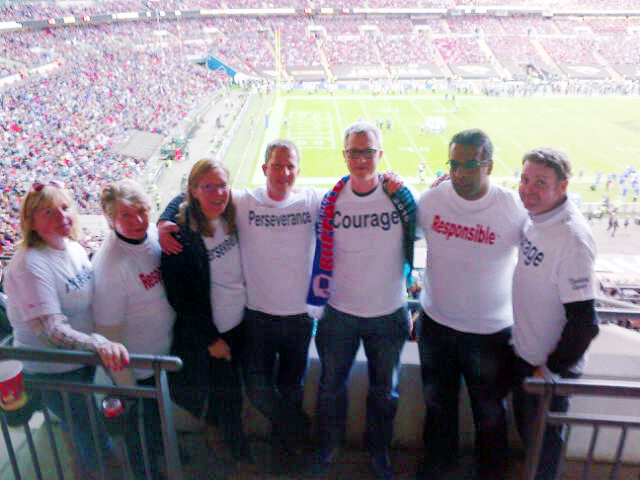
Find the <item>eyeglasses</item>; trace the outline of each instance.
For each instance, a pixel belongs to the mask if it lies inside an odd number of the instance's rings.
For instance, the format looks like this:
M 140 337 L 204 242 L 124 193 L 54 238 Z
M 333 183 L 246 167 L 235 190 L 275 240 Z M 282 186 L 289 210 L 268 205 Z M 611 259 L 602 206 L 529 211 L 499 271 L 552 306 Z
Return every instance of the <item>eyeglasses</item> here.
M 375 155 L 379 150 L 370 148 L 364 149 L 355 149 L 351 148 L 353 149 L 348 149 L 344 151 L 344 152 L 349 159 L 353 160 L 359 158 L 362 154 L 367 160 L 373 159 Z
M 475 160 L 468 160 L 464 162 L 460 162 L 453 160 L 449 160 L 447 163 L 450 167 L 451 170 L 455 170 L 461 167 L 466 170 L 475 170 L 480 167 L 488 165 L 491 161 Z
M 207 184 L 202 184 L 197 187 L 201 188 L 204 192 L 209 193 L 213 192 L 217 190 L 226 190 L 229 188 L 227 183 L 221 183 L 217 184 L 209 183 L 205 183 Z
M 52 180 L 47 183 L 35 182 L 34 182 L 31 187 L 33 191 L 37 192 L 41 192 L 45 186 L 52 186 L 60 189 L 64 189 L 65 187 L 64 183 L 61 182 L 56 180 Z

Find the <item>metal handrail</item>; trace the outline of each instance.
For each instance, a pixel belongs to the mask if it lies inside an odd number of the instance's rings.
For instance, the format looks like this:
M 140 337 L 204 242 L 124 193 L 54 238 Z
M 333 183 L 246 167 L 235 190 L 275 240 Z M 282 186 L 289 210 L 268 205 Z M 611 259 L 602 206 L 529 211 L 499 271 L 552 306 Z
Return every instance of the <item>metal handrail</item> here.
M 167 372 L 178 372 L 183 366 L 181 358 L 173 356 L 162 356 L 131 354 L 129 366 L 135 368 L 150 369 L 154 372 L 155 386 L 124 386 L 88 383 L 51 381 L 39 378 L 25 378 L 24 382 L 27 390 L 33 388 L 37 390 L 48 389 L 63 392 L 76 392 L 88 395 L 96 394 L 113 395 L 134 398 L 148 398 L 157 400 L 161 426 L 168 477 L 177 480 L 182 480 L 183 476 L 178 451 L 178 445 L 168 384 Z M 57 349 L 33 349 L 21 347 L 0 346 L 0 360 L 10 359 L 78 364 L 97 366 L 102 364 L 99 355 L 93 352 Z M 15 477 L 21 479 L 15 455 L 12 449 L 4 413 L 0 412 L 0 422 L 8 449 Z M 33 442 L 30 442 L 33 463 L 39 478 L 42 478 Z M 54 453 L 58 477 L 63 477 L 57 452 Z M 32 438 L 26 420 L 23 426 L 28 439 Z M 50 439 L 54 438 L 50 432 Z
M 524 387 L 527 391 L 541 396 L 534 428 L 532 444 L 528 447 L 523 479 L 531 480 L 535 478 L 542 449 L 544 434 L 547 425 L 566 425 L 568 430 L 565 445 L 565 450 L 572 425 L 588 425 L 593 427 L 590 444 L 585 463 L 583 478 L 587 478 L 588 471 L 593 461 L 595 448 L 600 427 L 615 427 L 621 430 L 613 465 L 611 469 L 610 478 L 615 480 L 621 463 L 628 430 L 632 428 L 640 429 L 640 416 L 630 416 L 580 413 L 562 413 L 550 411 L 552 398 L 557 395 L 563 396 L 578 395 L 588 395 L 620 398 L 620 397 L 640 399 L 640 381 L 631 381 L 600 379 L 546 379 L 529 377 L 524 382 Z
M 102 362 L 98 354 L 93 352 L 76 350 L 55 349 L 0 346 L 0 360 L 5 359 L 13 359 L 31 361 L 50 361 L 64 363 L 81 363 L 86 365 L 101 366 Z M 141 354 L 130 354 L 130 366 L 134 368 L 152 369 L 159 368 L 171 372 L 179 371 L 183 366 L 182 361 L 179 357 L 171 356 L 161 356 Z

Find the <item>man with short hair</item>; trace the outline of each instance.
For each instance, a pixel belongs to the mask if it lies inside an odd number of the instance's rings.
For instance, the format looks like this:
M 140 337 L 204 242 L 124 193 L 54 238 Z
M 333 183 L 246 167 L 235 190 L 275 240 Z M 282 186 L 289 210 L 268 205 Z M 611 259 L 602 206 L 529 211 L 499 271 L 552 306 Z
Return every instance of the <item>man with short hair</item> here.
M 307 367 L 309 343 L 312 335 L 313 321 L 306 313 L 306 285 L 310 277 L 314 243 L 314 228 L 323 191 L 309 187 L 298 189 L 293 186 L 300 172 L 301 155 L 298 147 L 290 140 L 278 139 L 267 144 L 263 169 L 266 179 L 266 186 L 244 191 L 236 196 L 238 235 L 244 275 L 247 286 L 248 301 L 245 319 L 247 336 L 245 352 L 244 371 L 248 395 L 251 401 L 272 423 L 271 437 L 275 455 L 271 466 L 275 471 L 287 467 L 288 453 L 294 453 L 299 442 L 309 433 L 310 421 L 302 409 L 304 379 Z
M 595 309 L 596 280 L 593 269 L 596 253 L 595 243 L 587 222 L 582 214 L 566 195 L 570 174 L 570 163 L 566 154 L 553 148 L 544 147 L 525 152 L 519 190 L 520 196 L 530 216 L 525 226 L 513 282 L 513 304 L 514 312 L 513 345 L 515 356 L 510 363 L 515 373 L 513 397 L 514 411 L 519 432 L 526 447 L 530 444 L 537 415 L 539 397 L 524 390 L 522 380 L 529 376 L 548 378 L 558 377 L 577 378 L 581 374 L 584 364 L 584 354 L 593 338 L 598 334 L 598 321 Z M 550 425 L 546 427 L 536 476 L 537 480 L 555 479 L 564 440 L 561 425 Z M 569 397 L 556 395 L 552 398 L 550 411 L 565 413 L 569 407 Z
M 336 453 L 345 444 L 347 403 L 346 383 L 361 340 L 368 360 L 369 384 L 365 442 L 371 456 L 374 472 L 379 479 L 392 479 L 392 468 L 389 456 L 394 419 L 398 402 L 397 384 L 401 351 L 409 335 L 409 319 L 407 306 L 405 276 L 411 271 L 405 267 L 412 263 L 415 222 L 415 195 L 405 187 L 392 194 L 387 191 L 377 170 L 382 154 L 382 136 L 379 128 L 368 122 L 358 121 L 345 130 L 343 154 L 350 172 L 323 199 L 318 227 L 315 260 L 308 301 L 316 316 L 326 306 L 319 322 L 316 343 L 321 363 L 321 373 L 316 414 L 320 444 L 312 471 L 316 475 L 323 474 Z
M 487 135 L 479 130 L 466 130 L 455 135 L 449 144 L 450 179 L 422 193 L 418 206 L 418 219 L 427 241 L 426 267 L 420 301 L 423 311 L 417 327 L 424 397 L 427 409 L 423 433 L 425 457 L 417 473 L 417 478 L 432 479 L 453 468 L 458 457 L 458 407 L 461 378 L 464 378 L 470 396 L 475 428 L 474 457 L 477 477 L 493 480 L 504 478 L 508 460 L 508 444 L 504 399 L 507 389 L 504 383 L 506 362 L 509 357 L 510 330 L 513 322 L 511 290 L 517 250 L 527 213 L 515 193 L 490 182 L 493 146 Z

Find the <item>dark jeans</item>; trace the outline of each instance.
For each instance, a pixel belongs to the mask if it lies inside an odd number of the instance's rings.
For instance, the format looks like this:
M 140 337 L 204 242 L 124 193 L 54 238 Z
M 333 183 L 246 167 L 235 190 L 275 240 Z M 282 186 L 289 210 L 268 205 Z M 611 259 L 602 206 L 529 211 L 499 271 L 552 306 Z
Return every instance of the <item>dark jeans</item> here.
M 43 404 L 61 420 L 61 426 L 64 431 L 71 432 L 77 448 L 78 459 L 84 468 L 88 470 L 94 470 L 98 468 L 98 457 L 99 451 L 104 459 L 111 458 L 114 454 L 113 443 L 107 434 L 104 426 L 102 413 L 97 410 L 93 395 L 86 396 L 81 393 L 68 393 L 69 404 L 72 418 L 68 419 L 65 412 L 62 392 L 56 391 L 42 390 L 41 394 Z M 25 374 L 25 377 L 45 380 L 49 382 L 64 382 L 93 383 L 95 368 L 88 366 L 73 371 L 56 374 Z M 89 412 L 89 408 L 94 409 L 97 428 L 97 446 L 93 436 Z M 70 420 L 73 428 L 69 426 Z
M 424 397 L 427 409 L 423 433 L 425 449 L 425 464 L 437 468 L 445 468 L 455 464 L 458 456 L 459 423 L 458 410 L 461 378 L 464 378 L 469 393 L 474 420 L 475 434 L 474 456 L 479 474 L 501 478 L 508 461 L 508 445 L 505 400 L 507 389 L 505 384 L 508 373 L 505 369 L 510 350 L 508 343 L 510 336 L 510 328 L 491 334 L 477 334 L 461 332 L 441 325 L 422 312 L 419 328 L 419 347 Z
M 138 399 L 128 412 L 128 416 L 124 425 L 124 435 L 130 463 L 136 479 L 145 479 L 144 459 L 138 421 L 139 409 L 141 409 L 145 438 L 146 447 L 149 457 L 151 479 L 161 478 L 158 469 L 158 458 L 163 455 L 164 450 L 163 445 L 162 429 L 157 399 Z M 136 381 L 139 386 L 155 386 L 155 377 Z
M 531 375 L 532 371 L 526 368 L 528 364 L 514 353 L 514 357 L 511 363 L 516 373 L 512 396 L 514 415 L 518 432 L 526 449 L 530 448 L 533 440 L 534 427 L 538 419 L 537 411 L 540 400 L 540 395 L 530 393 L 524 390 L 522 383 L 525 377 Z M 563 445 L 565 440 L 562 425 L 547 425 L 544 433 L 542 447 L 536 473 L 536 480 L 553 480 L 559 467 Z M 566 413 L 570 405 L 570 397 L 554 395 L 551 401 L 550 412 Z M 569 378 L 577 378 L 577 375 L 570 375 Z
M 367 418 L 365 440 L 370 453 L 377 454 L 384 453 L 391 445 L 394 418 L 397 408 L 399 395 L 397 389 L 400 366 L 400 354 L 409 335 L 409 325 L 408 310 L 404 307 L 388 315 L 370 318 L 358 317 L 341 312 L 328 305 L 323 316 L 318 325 L 316 343 L 321 363 L 321 376 L 319 385 L 317 418 L 319 422 L 320 448 L 326 451 L 344 445 L 346 432 L 347 396 L 347 381 L 361 340 L 368 360 L 369 388 L 366 405 Z
M 232 357 L 231 361 L 213 358 L 205 351 L 201 351 L 196 354 L 188 351 L 188 345 L 184 340 L 181 344 L 181 350 L 172 349 L 172 354 L 176 354 L 183 359 L 184 369 L 169 375 L 172 399 L 199 419 L 207 408 L 203 419 L 210 425 L 220 426 L 226 441 L 235 456 L 239 452 L 246 441 L 242 424 L 242 397 L 240 368 L 245 342 L 245 329 L 244 322 L 234 328 L 221 334 L 221 338 L 230 346 Z
M 286 436 L 290 434 L 297 437 L 307 433 L 299 431 L 306 424 L 303 420 L 302 405 L 304 381 L 308 363 L 308 353 L 314 321 L 306 314 L 283 316 L 272 315 L 254 310 L 247 310 L 245 318 L 246 328 L 246 351 L 244 359 L 245 382 L 249 399 L 257 409 L 272 422 L 272 433 L 278 432 Z

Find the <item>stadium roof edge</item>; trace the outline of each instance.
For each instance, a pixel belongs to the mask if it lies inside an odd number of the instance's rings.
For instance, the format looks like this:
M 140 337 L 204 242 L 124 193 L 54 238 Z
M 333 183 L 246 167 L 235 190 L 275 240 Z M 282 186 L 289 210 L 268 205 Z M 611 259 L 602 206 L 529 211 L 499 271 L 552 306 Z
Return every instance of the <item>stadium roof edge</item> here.
M 521 7 L 492 5 L 484 7 L 470 6 L 457 6 L 451 9 L 443 8 L 348 8 L 340 10 L 331 9 L 331 12 L 321 9 L 278 8 L 242 9 L 206 9 L 182 11 L 178 10 L 174 11 L 121 12 L 91 16 L 67 16 L 60 18 L 0 22 L 0 31 L 19 31 L 25 29 L 38 29 L 87 24 L 101 24 L 122 21 L 140 21 L 151 19 L 171 20 L 178 18 L 195 18 L 215 16 L 236 16 L 265 15 L 269 16 L 284 15 L 333 15 L 337 14 L 346 15 L 352 14 L 407 15 L 448 15 L 452 16 L 473 15 L 490 15 L 503 16 L 513 14 L 523 14 L 540 15 L 544 17 L 565 16 L 640 16 L 640 9 L 634 10 L 570 10 L 561 12 L 549 10 L 544 10 L 539 7 Z

